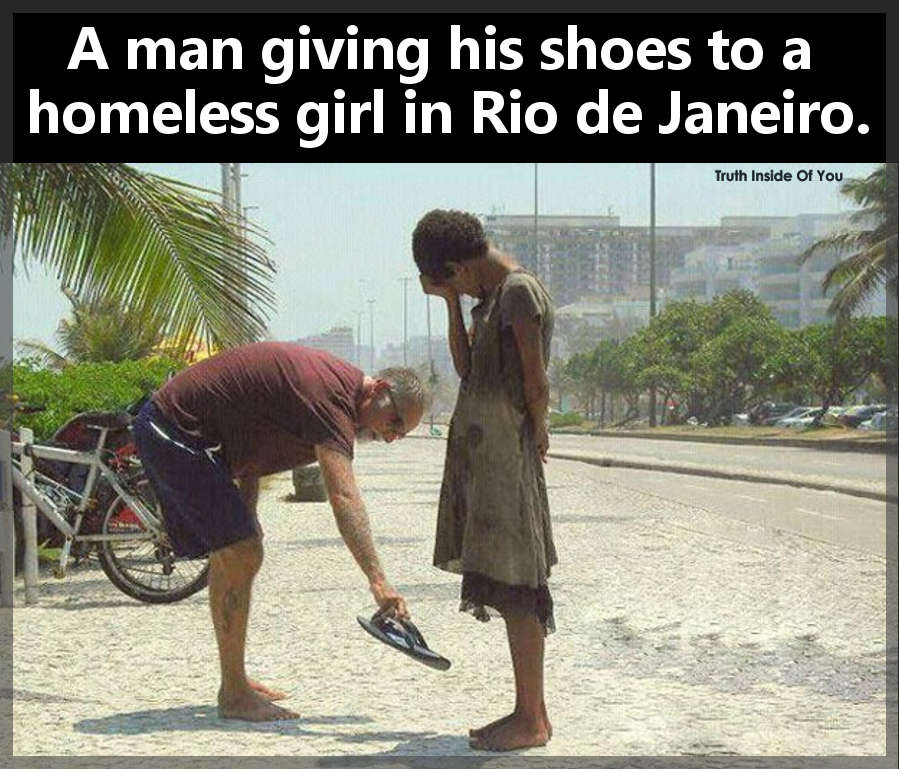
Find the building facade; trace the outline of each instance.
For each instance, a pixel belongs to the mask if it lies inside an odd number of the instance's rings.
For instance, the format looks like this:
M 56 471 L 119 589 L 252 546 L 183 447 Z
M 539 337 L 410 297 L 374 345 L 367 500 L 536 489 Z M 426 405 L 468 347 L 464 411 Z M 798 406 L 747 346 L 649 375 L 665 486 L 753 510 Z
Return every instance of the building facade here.
M 770 308 L 775 319 L 788 328 L 801 328 L 808 325 L 831 322 L 827 312 L 834 290 L 825 295 L 821 287 L 825 274 L 841 257 L 835 250 L 821 251 L 810 259 L 802 260 L 801 256 L 812 244 L 829 234 L 848 225 L 847 218 L 838 215 L 805 215 L 768 219 L 772 236 L 762 240 L 729 247 L 703 247 L 687 253 L 683 267 L 671 272 L 671 299 L 692 299 L 708 301 L 731 290 L 740 288 L 752 291 Z M 753 217 L 739 217 L 740 221 L 766 221 Z M 730 217 L 721 221 L 731 222 L 738 217 Z
M 490 214 L 482 217 L 487 237 L 501 249 L 515 256 L 522 265 L 536 274 L 547 287 L 558 307 L 571 304 L 586 296 L 630 297 L 647 290 L 650 279 L 650 227 L 621 226 L 618 216 L 539 216 Z M 705 245 L 734 245 L 770 237 L 773 219 L 760 220 L 744 217 L 732 217 L 718 226 L 655 227 L 656 272 L 657 288 L 668 287 L 672 271 L 683 267 L 686 254 Z

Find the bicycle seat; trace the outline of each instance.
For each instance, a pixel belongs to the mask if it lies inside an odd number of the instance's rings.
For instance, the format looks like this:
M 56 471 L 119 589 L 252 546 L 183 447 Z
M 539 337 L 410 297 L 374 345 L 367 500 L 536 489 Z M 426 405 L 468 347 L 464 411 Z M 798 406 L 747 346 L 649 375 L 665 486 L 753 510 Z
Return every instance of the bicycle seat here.
M 98 411 L 96 412 L 85 412 L 78 415 L 79 420 L 89 429 L 99 429 L 122 430 L 128 428 L 131 424 L 134 418 L 126 411 Z

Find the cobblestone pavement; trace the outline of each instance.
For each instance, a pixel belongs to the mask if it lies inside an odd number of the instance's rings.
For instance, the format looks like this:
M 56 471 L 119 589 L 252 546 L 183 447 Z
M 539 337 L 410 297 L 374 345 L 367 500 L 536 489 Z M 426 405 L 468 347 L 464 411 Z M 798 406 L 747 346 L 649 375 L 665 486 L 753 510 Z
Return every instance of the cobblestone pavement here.
M 43 577 L 40 605 L 24 609 L 21 583 L 14 615 L 14 755 L 469 755 L 466 731 L 510 710 L 513 680 L 501 621 L 480 624 L 457 610 L 459 579 L 430 566 L 444 441 L 410 440 L 389 446 L 361 448 L 356 464 L 383 562 L 431 646 L 454 661 L 446 674 L 431 670 L 375 642 L 356 624 L 355 615 L 373 610 L 363 578 L 338 535 L 327 503 L 292 503 L 289 473 L 271 478 L 260 501 L 267 555 L 255 590 L 248 649 L 248 671 L 263 682 L 288 689 L 301 720 L 261 725 L 219 720 L 213 706 L 219 673 L 205 591 L 176 605 L 144 605 L 117 591 L 98 568 L 79 567 L 63 582 Z M 558 629 L 547 644 L 547 702 L 556 736 L 534 755 L 878 755 L 886 748 L 885 560 L 734 521 L 654 495 L 624 489 L 603 479 L 602 468 L 551 459 L 547 477 L 560 564 L 551 577 Z

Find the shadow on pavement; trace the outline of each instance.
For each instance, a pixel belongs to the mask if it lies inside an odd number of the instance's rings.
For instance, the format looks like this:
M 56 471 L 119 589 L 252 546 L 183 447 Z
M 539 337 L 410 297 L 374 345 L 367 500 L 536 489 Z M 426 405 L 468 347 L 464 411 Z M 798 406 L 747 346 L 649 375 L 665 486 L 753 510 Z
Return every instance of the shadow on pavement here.
M 251 722 L 218 718 L 216 706 L 186 706 L 154 709 L 115 714 L 93 719 L 84 719 L 74 724 L 75 731 L 90 734 L 138 734 L 165 731 L 211 731 L 238 732 L 242 731 L 263 732 L 267 731 L 284 734 L 322 736 L 322 732 L 309 731 L 303 727 L 319 725 L 372 723 L 371 717 L 355 715 L 311 716 L 292 720 L 265 722 Z M 337 734 L 332 736 L 356 738 L 358 736 Z
M 399 744 L 389 750 L 362 756 L 321 757 L 316 760 L 316 767 L 354 767 L 372 766 L 372 759 L 377 759 L 380 765 L 386 757 L 402 755 L 411 757 L 464 756 L 474 760 L 465 762 L 466 769 L 477 769 L 487 761 L 496 759 L 497 754 L 484 754 L 473 750 L 469 747 L 468 738 L 458 735 L 406 732 L 373 732 L 375 733 L 354 735 L 351 739 L 343 738 L 348 742 L 362 742 L 370 740 L 400 740 Z

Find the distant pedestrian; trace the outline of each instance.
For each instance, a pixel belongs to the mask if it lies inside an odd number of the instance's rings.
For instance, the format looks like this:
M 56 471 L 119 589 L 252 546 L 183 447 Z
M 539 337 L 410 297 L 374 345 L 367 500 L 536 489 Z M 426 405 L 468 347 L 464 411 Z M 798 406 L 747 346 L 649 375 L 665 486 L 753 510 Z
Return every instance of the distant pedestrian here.
M 489 244 L 478 218 L 460 211 L 432 210 L 417 223 L 411 243 L 424 292 L 444 298 L 449 312 L 449 339 L 454 365 L 462 381 L 451 422 L 439 505 L 434 564 L 444 570 L 462 574 L 461 609 L 485 621 L 491 608 L 505 620 L 515 678 L 516 698 L 514 712 L 469 733 L 473 749 L 506 750 L 543 745 L 553 736 L 543 696 L 544 636 L 554 629 L 553 607 L 547 580 L 556 561 L 543 470 L 549 444 L 547 425 L 549 390 L 546 370 L 555 315 L 552 300 L 540 281 L 513 258 Z M 466 331 L 460 303 L 462 293 L 478 298 L 470 332 Z

